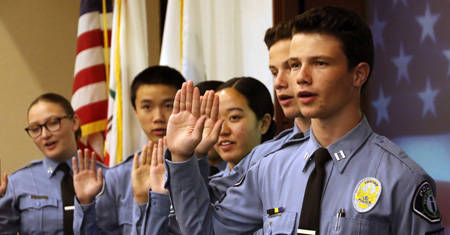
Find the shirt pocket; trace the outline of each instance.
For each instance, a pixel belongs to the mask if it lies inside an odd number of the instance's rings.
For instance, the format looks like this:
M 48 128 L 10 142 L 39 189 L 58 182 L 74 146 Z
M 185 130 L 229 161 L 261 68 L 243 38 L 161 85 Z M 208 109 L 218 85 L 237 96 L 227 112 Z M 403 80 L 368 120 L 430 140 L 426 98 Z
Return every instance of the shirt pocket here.
M 389 229 L 389 224 L 378 221 L 373 221 L 361 219 L 357 219 L 351 218 L 341 217 L 339 221 L 339 228 L 336 227 L 338 219 L 336 217 L 332 217 L 328 224 L 328 230 L 327 234 L 331 235 L 346 234 L 359 235 L 357 234 L 365 235 L 369 235 L 390 234 Z
M 49 226 L 44 226 L 44 221 L 55 221 L 57 216 L 56 211 L 58 207 L 58 199 L 50 197 L 41 195 L 25 195 L 20 197 L 19 207 L 20 215 L 20 231 L 25 234 L 37 232 L 43 232 L 44 228 L 48 228 Z M 48 232 L 55 232 L 54 231 L 45 231 Z M 50 227 L 55 227 L 54 225 Z
M 297 214 L 298 213 L 285 211 L 286 212 L 281 213 L 278 215 L 265 215 L 264 220 L 264 234 L 272 235 L 291 234 L 296 230 L 296 226 Z

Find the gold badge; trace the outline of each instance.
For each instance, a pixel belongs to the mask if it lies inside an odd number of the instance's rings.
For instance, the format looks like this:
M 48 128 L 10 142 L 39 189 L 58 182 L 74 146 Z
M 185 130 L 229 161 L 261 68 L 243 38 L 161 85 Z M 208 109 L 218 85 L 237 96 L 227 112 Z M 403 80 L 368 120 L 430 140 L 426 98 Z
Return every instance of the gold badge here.
M 368 177 L 361 180 L 356 187 L 354 191 L 353 198 L 353 206 L 358 212 L 363 213 L 370 211 L 376 204 L 381 194 L 382 188 L 380 181 L 377 179 L 372 177 Z

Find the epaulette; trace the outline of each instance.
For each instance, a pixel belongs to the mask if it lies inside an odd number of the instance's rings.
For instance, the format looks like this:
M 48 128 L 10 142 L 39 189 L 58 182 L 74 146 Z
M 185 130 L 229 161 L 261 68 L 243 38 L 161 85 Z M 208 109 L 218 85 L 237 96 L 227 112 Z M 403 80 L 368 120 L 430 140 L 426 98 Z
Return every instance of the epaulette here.
M 121 162 L 109 168 L 112 169 L 122 165 L 123 164 L 124 164 L 129 161 L 133 161 L 134 155 L 136 153 L 134 153 L 128 156 Z M 137 152 L 140 154 L 140 151 Z
M 41 159 L 37 160 L 34 160 L 28 163 L 24 166 L 20 168 L 11 174 L 12 175 L 22 170 L 26 169 L 35 165 L 42 164 L 43 162 L 43 160 Z
M 376 145 L 388 152 L 393 156 L 398 159 L 410 168 L 413 172 L 417 173 L 422 174 L 426 173 L 423 168 L 406 154 L 403 149 L 389 139 L 384 136 L 382 136 L 378 135 L 377 137 L 376 135 Z

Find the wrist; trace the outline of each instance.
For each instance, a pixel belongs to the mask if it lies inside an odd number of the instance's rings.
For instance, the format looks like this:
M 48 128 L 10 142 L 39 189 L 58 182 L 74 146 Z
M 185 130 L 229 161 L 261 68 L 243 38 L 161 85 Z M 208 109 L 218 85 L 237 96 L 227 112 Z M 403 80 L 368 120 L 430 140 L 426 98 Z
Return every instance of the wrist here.
M 192 154 L 191 155 L 175 154 L 173 152 L 171 158 L 172 162 L 183 162 L 189 160 L 189 158 L 190 158 Z

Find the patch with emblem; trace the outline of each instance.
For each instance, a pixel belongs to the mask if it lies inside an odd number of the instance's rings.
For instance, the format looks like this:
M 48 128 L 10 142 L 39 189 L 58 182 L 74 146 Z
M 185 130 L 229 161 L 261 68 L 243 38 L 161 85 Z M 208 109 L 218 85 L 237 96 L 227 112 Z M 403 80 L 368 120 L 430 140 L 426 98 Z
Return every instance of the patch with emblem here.
M 432 223 L 436 223 L 441 221 L 440 211 L 439 211 L 435 197 L 431 185 L 427 182 L 423 182 L 419 187 L 416 192 L 414 197 L 412 206 L 415 213 L 416 213 L 428 221 Z
M 368 177 L 361 180 L 356 187 L 353 194 L 353 205 L 356 211 L 363 213 L 370 211 L 376 204 L 381 194 L 382 188 L 380 181 L 377 179 L 372 177 Z

